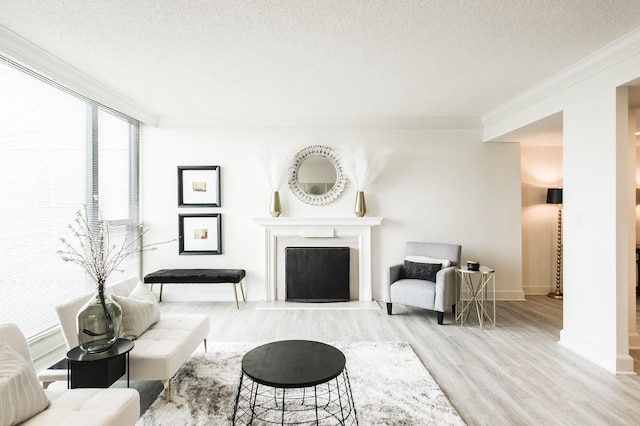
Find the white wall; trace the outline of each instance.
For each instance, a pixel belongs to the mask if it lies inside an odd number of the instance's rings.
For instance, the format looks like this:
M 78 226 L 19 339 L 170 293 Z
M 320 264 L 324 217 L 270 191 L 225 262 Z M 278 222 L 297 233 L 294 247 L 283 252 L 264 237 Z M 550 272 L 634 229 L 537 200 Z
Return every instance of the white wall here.
M 620 56 L 598 68 L 598 72 L 581 74 L 573 81 L 565 79 L 562 85 L 549 83 L 545 86 L 555 88 L 544 96 L 539 92 L 527 100 L 513 101 L 520 106 L 485 128 L 485 140 L 492 140 L 559 111 L 563 111 L 563 198 L 564 220 L 563 281 L 564 285 L 563 326 L 560 337 L 560 343 L 608 370 L 617 373 L 633 373 L 633 359 L 628 355 L 629 341 L 635 332 L 630 326 L 630 312 L 635 284 L 635 254 L 632 249 L 635 238 L 635 224 L 628 217 L 634 215 L 633 174 L 629 172 L 629 157 L 636 157 L 630 146 L 628 100 L 622 87 L 639 77 L 640 71 L 640 54 L 633 49 L 624 60 Z
M 640 187 L 640 149 L 637 149 L 637 141 L 636 144 L 636 156 L 635 154 L 636 162 L 636 175 L 635 182 L 636 192 Z M 636 230 L 640 229 L 640 200 L 638 200 L 638 196 L 636 194 L 636 205 L 635 209 L 636 215 Z M 636 245 L 640 245 L 640 232 L 636 232 Z M 640 139 L 638 136 L 636 140 Z
M 526 146 L 522 148 L 521 167 L 522 191 L 523 287 L 525 294 L 546 294 L 555 290 L 556 282 L 557 234 L 558 206 L 546 204 L 546 198 L 547 188 L 562 187 L 562 146 Z
M 386 267 L 402 260 L 405 240 L 414 240 L 459 243 L 463 246 L 463 260 L 473 259 L 495 268 L 498 298 L 522 300 L 520 169 L 520 149 L 518 144 L 482 144 L 480 130 L 386 130 L 293 128 L 289 129 L 257 128 L 238 129 L 161 127 L 157 128 L 143 126 L 141 137 L 141 206 L 143 224 L 148 227 L 147 242 L 177 238 L 178 213 L 222 212 L 223 255 L 214 256 L 178 256 L 177 241 L 144 255 L 143 274 L 162 268 L 242 268 L 247 270 L 246 283 L 250 300 L 264 300 L 265 267 L 263 231 L 251 218 L 269 216 L 270 189 L 258 164 L 258 153 L 274 149 L 288 151 L 292 157 L 299 149 L 319 143 L 335 148 L 365 144 L 370 150 L 392 147 L 393 154 L 383 173 L 366 191 L 367 215 L 384 217 L 383 224 L 373 230 L 373 299 L 382 298 L 382 277 Z M 222 208 L 189 209 L 177 207 L 177 165 L 221 165 Z M 356 190 L 349 184 L 338 200 L 329 206 L 317 207 L 306 205 L 296 199 L 287 187 L 281 189 L 282 216 L 352 217 Z M 165 286 L 163 300 L 215 299 L 230 300 L 233 291 L 225 286 L 194 286 L 188 289 L 178 286 Z

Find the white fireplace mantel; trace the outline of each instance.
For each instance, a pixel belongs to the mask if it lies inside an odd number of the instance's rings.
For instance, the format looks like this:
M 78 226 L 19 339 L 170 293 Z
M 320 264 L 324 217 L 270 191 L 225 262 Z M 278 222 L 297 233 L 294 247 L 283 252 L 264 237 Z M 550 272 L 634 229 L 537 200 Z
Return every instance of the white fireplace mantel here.
M 264 218 L 254 218 L 254 221 L 265 229 L 266 256 L 266 301 L 276 300 L 282 296 L 277 294 L 277 243 L 279 238 L 356 238 L 358 242 L 358 275 L 359 279 L 358 288 L 358 297 L 360 301 L 372 301 L 371 252 L 371 231 L 374 226 L 381 225 L 383 217 L 352 217 L 346 218 L 334 217 L 266 217 Z

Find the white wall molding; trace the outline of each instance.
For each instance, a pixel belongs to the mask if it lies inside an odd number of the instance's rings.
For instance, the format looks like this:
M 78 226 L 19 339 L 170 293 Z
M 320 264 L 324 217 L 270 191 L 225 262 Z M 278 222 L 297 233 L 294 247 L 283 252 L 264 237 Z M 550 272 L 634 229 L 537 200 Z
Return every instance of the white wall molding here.
M 525 301 L 525 292 L 521 290 L 504 290 L 496 289 L 496 300 L 503 301 Z
M 495 124 L 543 100 L 561 92 L 568 88 L 619 64 L 632 56 L 640 54 L 640 29 L 637 29 L 574 64 L 517 96 L 488 112 L 481 117 L 482 123 L 485 128 Z
M 550 284 L 546 284 L 540 285 L 532 284 L 534 285 L 523 285 L 523 290 L 525 295 L 547 295 L 551 290 L 551 286 Z
M 159 118 L 157 123 L 158 127 L 190 128 L 306 128 L 333 129 L 482 129 L 482 124 L 479 117 L 302 117 L 298 118 L 288 117 L 215 117 L 211 116 L 193 117 L 164 116 Z
M 640 334 L 639 334 L 635 331 L 630 331 L 629 334 L 629 349 L 632 350 L 636 350 L 640 349 Z
M 560 339 L 559 344 L 612 373 L 622 375 L 635 375 L 633 362 L 633 358 L 630 355 L 612 354 L 598 342 L 586 336 L 568 332 L 565 328 L 560 333 Z
M 4 27 L 0 25 L 0 50 L 17 62 L 95 101 L 118 111 L 149 125 L 155 126 L 159 120 L 157 115 L 120 94 L 41 48 Z

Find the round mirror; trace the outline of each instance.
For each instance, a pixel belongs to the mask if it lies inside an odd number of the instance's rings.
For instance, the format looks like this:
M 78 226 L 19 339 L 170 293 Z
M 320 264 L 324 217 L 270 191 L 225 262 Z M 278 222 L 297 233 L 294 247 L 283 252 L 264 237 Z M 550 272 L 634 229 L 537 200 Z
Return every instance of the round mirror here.
M 303 149 L 296 154 L 290 170 L 289 181 L 289 186 L 298 199 L 308 204 L 315 205 L 324 205 L 332 202 L 341 194 L 346 184 L 346 178 L 342 170 L 338 156 L 330 147 L 315 145 Z

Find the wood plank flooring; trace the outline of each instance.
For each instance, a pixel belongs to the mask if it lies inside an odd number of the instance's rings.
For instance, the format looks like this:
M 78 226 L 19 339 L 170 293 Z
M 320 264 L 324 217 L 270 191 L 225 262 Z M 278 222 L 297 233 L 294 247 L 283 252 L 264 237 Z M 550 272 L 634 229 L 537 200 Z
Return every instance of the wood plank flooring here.
M 237 311 L 234 302 L 161 302 L 162 311 L 168 313 L 207 313 L 212 320 L 209 341 L 242 342 L 265 342 L 284 339 L 306 339 L 322 341 L 405 341 L 409 343 L 468 425 L 623 425 L 640 424 L 640 376 L 616 376 L 576 355 L 557 343 L 562 322 L 562 302 L 543 296 L 529 296 L 526 301 L 497 302 L 497 327 L 487 326 L 482 330 L 473 319 L 463 327 L 455 324 L 451 314 L 445 315 L 445 325 L 437 326 L 435 312 L 394 304 L 394 315 L 388 316 L 385 309 L 373 310 L 257 310 L 258 302 L 245 302 Z M 159 388 L 150 387 L 145 398 L 151 400 Z M 636 357 L 636 369 L 640 366 Z

